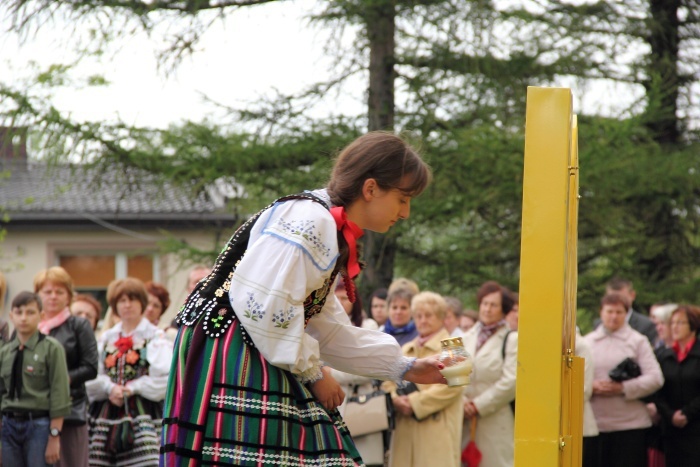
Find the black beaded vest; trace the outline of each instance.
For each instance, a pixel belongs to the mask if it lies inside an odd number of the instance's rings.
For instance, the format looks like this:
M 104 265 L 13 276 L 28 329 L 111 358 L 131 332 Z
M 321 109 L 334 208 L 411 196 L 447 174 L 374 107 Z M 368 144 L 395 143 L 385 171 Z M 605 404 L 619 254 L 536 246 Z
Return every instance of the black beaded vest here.
M 309 192 L 305 192 L 279 198 L 253 216 L 237 229 L 219 255 L 210 274 L 199 282 L 187 298 L 178 313 L 176 321 L 179 325 L 192 326 L 196 324 L 202 326 L 208 337 L 217 338 L 223 336 L 237 317 L 231 306 L 228 295 L 231 285 L 231 280 L 238 264 L 245 254 L 253 226 L 263 213 L 277 203 L 299 199 L 307 199 L 319 203 L 329 210 L 329 207 L 323 200 Z M 312 316 L 320 312 L 325 302 L 331 287 L 338 273 L 339 264 L 336 264 L 333 273 L 324 283 L 322 287 L 312 292 L 304 302 L 305 320 L 305 326 Z M 247 344 L 253 346 L 253 342 L 241 326 L 243 337 Z

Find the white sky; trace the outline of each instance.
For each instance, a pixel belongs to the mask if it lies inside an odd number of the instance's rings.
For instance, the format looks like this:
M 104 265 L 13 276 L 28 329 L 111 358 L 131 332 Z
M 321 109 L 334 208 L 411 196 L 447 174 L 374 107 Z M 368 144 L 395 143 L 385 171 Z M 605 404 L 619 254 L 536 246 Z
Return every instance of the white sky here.
M 198 121 L 206 117 L 215 117 L 217 110 L 212 104 L 203 102 L 202 94 L 221 104 L 239 107 L 243 101 L 254 101 L 259 95 L 274 94 L 274 89 L 284 93 L 292 93 L 329 76 L 329 61 L 323 54 L 322 46 L 328 34 L 316 26 L 310 27 L 302 16 L 314 3 L 306 0 L 300 2 L 282 2 L 247 8 L 235 12 L 224 22 L 218 21 L 198 45 L 199 52 L 183 61 L 169 77 L 157 69 L 156 48 L 145 36 L 129 38 L 119 51 L 100 60 L 94 59 L 82 62 L 76 70 L 76 75 L 103 74 L 111 84 L 107 86 L 77 89 L 64 88 L 54 92 L 53 104 L 59 109 L 70 112 L 78 120 L 120 120 L 133 125 L 165 127 L 170 123 L 186 119 Z M 60 28 L 51 28 L 20 44 L 16 36 L 8 33 L 0 35 L 0 82 L 16 83 L 29 75 L 32 60 L 44 67 L 54 63 L 68 63 L 73 56 L 68 47 L 61 44 L 56 35 L 61 33 Z M 357 97 L 346 96 L 342 99 L 343 113 L 359 113 L 363 108 L 361 87 Z M 332 113 L 335 102 L 326 111 Z
M 330 61 L 322 52 L 329 33 L 310 26 L 302 17 L 315 5 L 313 0 L 292 2 L 279 2 L 243 9 L 230 15 L 226 21 L 216 23 L 199 45 L 200 51 L 180 64 L 174 75 L 168 76 L 158 70 L 154 45 L 145 36 L 129 38 L 118 52 L 106 55 L 102 60 L 92 59 L 82 63 L 76 71 L 77 75 L 103 74 L 112 84 L 106 87 L 73 89 L 67 87 L 54 91 L 53 104 L 61 110 L 70 112 L 76 120 L 121 120 L 132 125 L 162 127 L 187 119 L 199 121 L 206 117 L 216 119 L 218 110 L 211 104 L 204 103 L 201 94 L 205 94 L 216 102 L 236 107 L 261 95 L 270 94 L 276 89 L 284 93 L 294 92 L 329 76 Z M 14 34 L 0 34 L 0 82 L 17 83 L 31 73 L 31 61 L 45 67 L 53 63 L 65 63 L 71 60 L 71 49 L 64 41 L 71 37 L 59 27 L 42 29 L 38 35 L 20 44 Z M 580 113 L 616 112 L 628 105 L 635 96 L 627 89 L 612 88 L 604 83 L 597 83 L 583 90 L 575 80 L 563 80 L 559 85 L 571 87 L 575 96 L 574 111 Z M 318 111 L 326 113 L 359 114 L 364 112 L 364 82 L 355 80 L 340 98 L 332 101 Z

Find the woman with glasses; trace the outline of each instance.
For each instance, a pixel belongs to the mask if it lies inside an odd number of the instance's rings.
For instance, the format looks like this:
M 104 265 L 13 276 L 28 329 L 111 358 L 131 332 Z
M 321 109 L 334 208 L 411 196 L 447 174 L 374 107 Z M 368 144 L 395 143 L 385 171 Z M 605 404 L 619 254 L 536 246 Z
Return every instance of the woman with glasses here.
M 697 447 L 700 442 L 700 345 L 697 339 L 697 333 L 700 328 L 700 308 L 690 305 L 680 305 L 671 315 L 670 324 L 672 344 L 657 354 L 665 380 L 664 385 L 654 398 L 662 423 L 663 443 L 667 466 L 680 467 L 700 465 L 700 451 Z

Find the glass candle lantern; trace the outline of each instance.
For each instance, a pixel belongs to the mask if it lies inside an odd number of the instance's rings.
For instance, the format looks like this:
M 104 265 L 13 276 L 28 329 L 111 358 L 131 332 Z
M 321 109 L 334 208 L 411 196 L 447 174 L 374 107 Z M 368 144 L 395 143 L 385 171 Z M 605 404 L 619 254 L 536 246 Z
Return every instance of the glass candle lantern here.
M 472 356 L 465 350 L 461 336 L 441 340 L 442 350 L 439 359 L 446 367 L 440 371 L 447 381 L 449 386 L 463 386 L 469 384 L 473 365 Z

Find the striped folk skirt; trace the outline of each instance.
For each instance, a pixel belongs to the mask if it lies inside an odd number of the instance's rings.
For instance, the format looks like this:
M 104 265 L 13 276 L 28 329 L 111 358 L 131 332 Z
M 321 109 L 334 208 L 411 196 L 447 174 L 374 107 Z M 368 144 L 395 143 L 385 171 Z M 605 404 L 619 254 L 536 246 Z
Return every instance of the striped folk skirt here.
M 160 402 L 151 401 L 140 396 L 136 395 L 128 397 L 125 406 L 119 407 L 113 404 L 108 400 L 93 402 L 89 410 L 89 466 L 125 466 L 136 467 L 157 466 L 159 462 L 159 453 L 162 423 L 162 406 Z
M 171 467 L 203 465 L 345 467 L 365 466 L 338 411 L 327 412 L 303 384 L 289 372 L 269 364 L 256 349 L 244 343 L 238 320 L 235 321 L 221 338 L 209 338 L 198 323 L 191 327 L 183 325 L 178 333 L 165 403 L 161 455 L 161 465 Z

